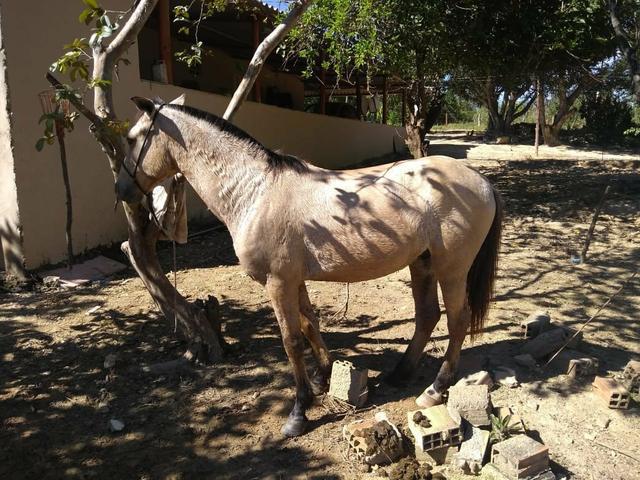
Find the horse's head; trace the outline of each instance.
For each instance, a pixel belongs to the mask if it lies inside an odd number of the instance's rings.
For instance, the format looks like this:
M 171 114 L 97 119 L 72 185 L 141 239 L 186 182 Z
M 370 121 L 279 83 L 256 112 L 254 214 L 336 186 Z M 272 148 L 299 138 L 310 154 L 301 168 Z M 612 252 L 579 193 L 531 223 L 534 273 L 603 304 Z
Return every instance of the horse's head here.
M 171 154 L 171 142 L 181 142 L 181 137 L 174 122 L 162 114 L 163 102 L 140 97 L 133 97 L 132 100 L 141 114 L 137 121 L 130 129 L 126 137 L 129 146 L 127 155 L 120 170 L 116 184 L 116 192 L 118 199 L 130 203 L 138 202 L 158 184 L 167 178 L 177 173 L 178 169 L 174 158 Z M 184 104 L 184 95 L 174 100 L 171 104 Z

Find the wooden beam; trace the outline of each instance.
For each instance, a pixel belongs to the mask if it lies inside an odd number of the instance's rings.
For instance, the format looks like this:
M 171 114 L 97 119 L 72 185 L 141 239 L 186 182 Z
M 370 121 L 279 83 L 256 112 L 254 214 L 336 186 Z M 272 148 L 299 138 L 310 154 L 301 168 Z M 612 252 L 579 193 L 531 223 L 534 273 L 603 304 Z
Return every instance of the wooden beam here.
M 159 26 L 159 41 L 161 58 L 165 66 L 168 84 L 173 84 L 174 80 L 173 63 L 173 54 L 171 32 L 171 16 L 170 0 L 159 0 L 158 4 Z
M 406 89 L 402 89 L 402 127 L 406 126 L 407 108 L 407 100 Z
M 355 85 L 356 97 L 356 109 L 359 121 L 360 119 L 361 121 L 363 117 L 362 108 L 362 94 L 361 89 L 360 78 L 359 74 L 356 74 L 356 81 Z
M 326 69 L 322 67 L 320 74 L 320 113 L 324 115 L 326 112 L 326 108 L 327 98 L 325 80 L 326 82 Z
M 388 118 L 388 85 L 387 78 L 388 77 L 384 76 L 383 83 L 383 103 L 382 122 L 383 124 L 387 124 Z
M 254 53 L 257 50 L 261 42 L 261 27 L 260 29 L 261 19 L 256 15 L 254 15 L 252 21 L 252 41 Z M 254 83 L 253 92 L 253 98 L 256 103 L 261 103 L 261 86 L 260 75 L 259 73 Z

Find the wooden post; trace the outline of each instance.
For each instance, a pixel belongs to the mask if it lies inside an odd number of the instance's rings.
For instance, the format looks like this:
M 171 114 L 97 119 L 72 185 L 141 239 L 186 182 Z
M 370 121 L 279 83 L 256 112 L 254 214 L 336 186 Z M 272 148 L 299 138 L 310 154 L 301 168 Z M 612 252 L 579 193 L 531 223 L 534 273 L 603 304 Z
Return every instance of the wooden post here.
M 383 124 L 387 124 L 388 116 L 388 85 L 387 78 L 388 77 L 384 76 L 383 81 L 383 103 L 382 122 Z
M 261 33 L 260 28 L 261 19 L 255 14 L 252 18 L 252 41 L 254 53 L 258 48 L 261 42 L 260 33 Z M 260 75 L 259 73 L 254 83 L 253 92 L 253 98 L 256 103 L 261 103 L 261 86 Z
M 326 94 L 326 84 L 325 86 L 326 78 L 326 70 L 323 66 L 320 73 L 320 114 L 326 114 L 326 105 L 327 101 Z
M 168 84 L 173 84 L 174 79 L 173 70 L 173 57 L 171 31 L 170 4 L 170 0 L 159 0 L 158 6 L 159 24 L 159 39 L 161 58 L 165 66 Z
M 402 88 L 402 127 L 406 126 L 407 108 L 407 100 L 406 89 Z
M 535 152 L 536 158 L 539 154 L 540 135 L 541 123 L 541 98 L 542 90 L 540 78 L 536 78 L 536 115 L 535 138 Z
M 448 113 L 449 112 L 445 111 L 445 126 L 448 126 Z
M 359 74 L 356 74 L 356 81 L 355 85 L 356 95 L 356 109 L 359 121 L 360 119 L 361 121 L 363 117 L 362 108 L 362 94 L 361 89 L 360 78 Z

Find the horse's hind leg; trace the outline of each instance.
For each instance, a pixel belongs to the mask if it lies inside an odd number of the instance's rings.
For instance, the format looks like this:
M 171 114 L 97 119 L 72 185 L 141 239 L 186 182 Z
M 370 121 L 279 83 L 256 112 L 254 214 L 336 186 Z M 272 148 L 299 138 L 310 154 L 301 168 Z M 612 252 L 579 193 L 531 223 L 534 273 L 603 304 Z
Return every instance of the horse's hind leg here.
M 446 310 L 449 335 L 449 343 L 443 362 L 434 382 L 415 400 L 420 407 L 427 407 L 441 403 L 443 394 L 454 380 L 462 346 L 470 323 L 470 310 L 468 305 L 466 287 L 466 275 L 462 276 L 450 277 L 440 280 L 444 303 Z
M 415 370 L 425 347 L 439 319 L 441 314 L 438 302 L 437 285 L 436 279 L 431 266 L 431 260 L 428 252 L 425 252 L 409 266 L 411 275 L 411 285 L 415 308 L 415 329 L 414 334 L 403 356 L 393 371 L 386 379 L 391 383 L 400 383 L 410 377 Z
M 283 435 L 290 437 L 300 435 L 304 432 L 308 420 L 305 414 L 313 399 L 313 395 L 305 367 L 304 360 L 304 338 L 301 328 L 299 302 L 299 283 L 272 277 L 267 280 L 266 285 L 280 328 L 286 353 L 293 368 L 296 387 L 296 398 L 294 406 L 282 430 Z
M 319 323 L 309 299 L 307 290 L 304 283 L 300 286 L 299 295 L 300 307 L 301 327 L 304 334 L 311 346 L 318 366 L 318 371 L 311 377 L 311 385 L 315 394 L 320 394 L 327 391 L 329 377 L 332 363 L 330 354 L 322 338 L 319 328 Z

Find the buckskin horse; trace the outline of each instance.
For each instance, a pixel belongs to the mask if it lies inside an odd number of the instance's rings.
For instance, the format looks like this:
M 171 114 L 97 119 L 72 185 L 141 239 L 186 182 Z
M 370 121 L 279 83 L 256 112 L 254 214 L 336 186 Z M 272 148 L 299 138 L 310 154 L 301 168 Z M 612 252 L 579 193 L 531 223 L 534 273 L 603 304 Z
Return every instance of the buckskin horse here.
M 307 293 L 305 281 L 357 282 L 384 276 L 409 265 L 415 308 L 415 330 L 406 351 L 389 377 L 397 381 L 412 374 L 440 316 L 437 288 L 439 282 L 447 315 L 449 341 L 444 360 L 433 383 L 415 400 L 422 408 L 442 402 L 442 395 L 453 380 L 466 332 L 474 335 L 481 331 L 492 294 L 500 242 L 502 213 L 499 195 L 486 178 L 460 161 L 440 156 L 396 162 L 390 165 L 346 171 L 333 171 L 313 166 L 295 157 L 271 151 L 243 131 L 219 117 L 184 105 L 183 97 L 169 103 L 137 97 L 133 99 L 141 115 L 128 133 L 129 150 L 115 186 L 119 199 L 134 203 L 161 181 L 179 172 L 183 174 L 210 210 L 226 225 L 233 239 L 233 246 L 243 269 L 267 289 L 282 335 L 285 350 L 293 369 L 296 387 L 295 404 L 281 432 L 288 437 L 302 434 L 308 421 L 305 412 L 316 395 L 326 390 L 332 362 Z M 310 380 L 304 362 L 304 337 L 309 341 L 319 368 Z

